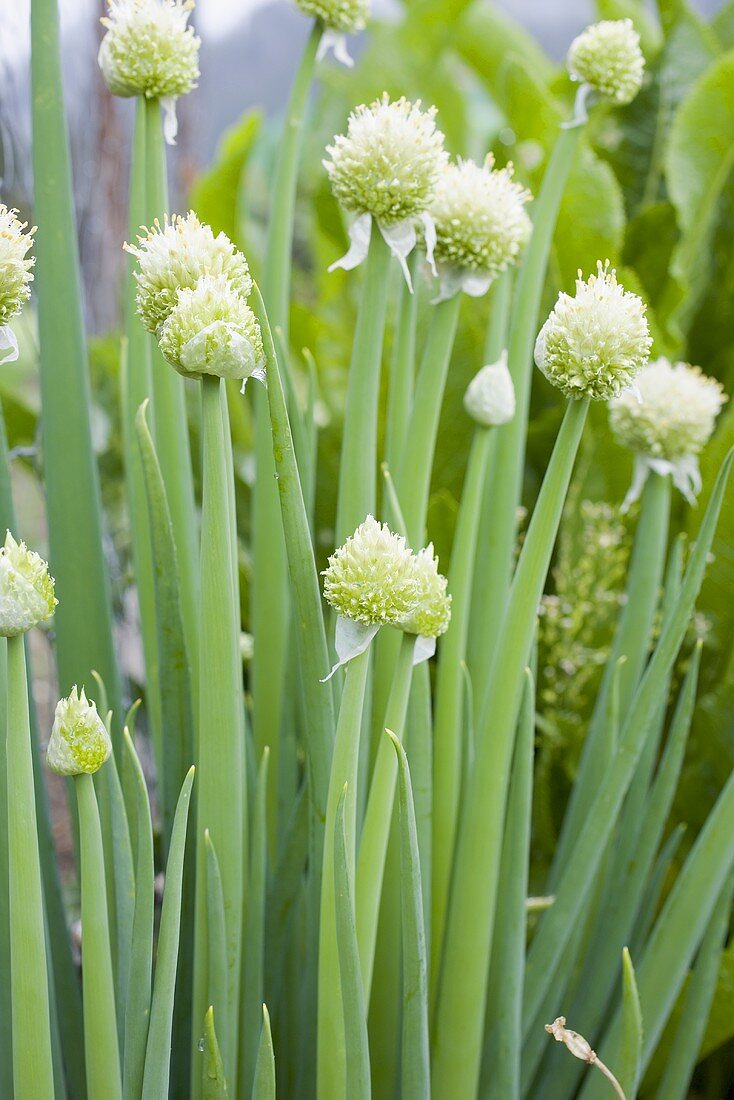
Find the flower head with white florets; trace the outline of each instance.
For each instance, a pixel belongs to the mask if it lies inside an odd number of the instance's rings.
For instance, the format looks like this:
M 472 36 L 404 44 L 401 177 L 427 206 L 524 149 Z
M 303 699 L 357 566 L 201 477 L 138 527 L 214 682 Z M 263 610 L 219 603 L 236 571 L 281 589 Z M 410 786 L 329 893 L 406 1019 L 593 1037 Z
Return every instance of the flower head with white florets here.
M 530 237 L 532 226 L 524 205 L 531 199 L 530 193 L 513 179 L 512 165 L 499 170 L 493 170 L 494 159 L 490 153 L 483 166 L 468 160 L 446 165 L 439 179 L 429 211 L 435 223 L 436 239 L 434 254 L 441 282 L 439 300 L 450 297 L 461 290 L 474 297 L 483 296 L 497 276 L 517 261 Z
M 32 270 L 35 260 L 28 256 L 35 228 L 27 229 L 27 224 L 20 221 L 16 212 L 0 202 L 0 363 L 15 361 L 18 357 L 18 344 L 9 322 L 20 313 L 23 305 L 30 297 L 30 284 L 33 280 Z
M 112 747 L 108 730 L 99 715 L 95 703 L 87 699 L 83 687 L 80 694 L 75 684 L 68 698 L 59 701 L 56 707 L 54 721 L 47 749 L 46 761 L 50 769 L 57 774 L 64 776 L 96 773 L 111 755 Z
M 27 549 L 25 543 L 16 541 L 8 530 L 5 542 L 0 549 L 0 636 L 11 637 L 25 633 L 38 624 L 47 620 L 52 616 L 57 602 L 54 595 L 54 579 L 49 575 L 47 563 L 36 553 Z
M 447 578 L 438 572 L 438 559 L 434 554 L 433 543 L 411 556 L 411 562 L 415 584 L 412 607 L 409 614 L 397 624 L 405 633 L 417 635 L 420 643 L 416 648 L 416 660 L 423 660 L 435 653 L 436 639 L 447 631 L 450 622 L 452 597 L 447 593 Z
M 165 113 L 165 135 L 168 144 L 174 144 L 177 130 L 176 113 L 176 99 L 196 88 L 199 75 L 198 59 L 200 40 L 187 24 L 194 4 L 193 0 L 109 0 L 109 15 L 101 20 L 106 29 L 99 50 L 98 61 L 106 83 L 112 93 L 121 97 L 142 96 L 160 101 Z
M 248 297 L 252 288 L 252 280 L 246 260 L 222 231 L 216 235 L 209 226 L 200 222 L 192 211 L 185 216 L 174 215 L 161 225 L 158 221 L 138 239 L 137 246 L 125 245 L 126 249 L 138 259 L 139 269 L 134 273 L 137 284 L 137 311 L 146 328 L 152 333 L 156 334 L 178 302 L 178 290 L 184 288 L 192 289 L 203 275 L 224 275 L 235 290 L 244 298 Z
M 417 241 L 416 226 L 422 224 L 428 257 L 431 263 L 435 228 L 429 211 L 438 181 L 448 162 L 443 135 L 435 126 L 435 107 L 422 112 L 419 101 L 412 103 L 403 98 L 391 103 L 386 93 L 369 106 L 360 105 L 350 116 L 346 135 L 338 135 L 327 149 L 331 159 L 323 162 L 329 176 L 333 193 L 344 209 L 356 217 L 349 230 L 351 244 L 347 254 L 331 266 L 330 270 L 340 267 L 350 271 L 366 258 L 374 220 L 393 254 L 400 263 L 409 286 L 411 282 L 406 260 Z
M 586 28 L 571 44 L 567 58 L 567 67 L 572 79 L 580 83 L 575 112 L 574 125 L 586 122 L 585 104 L 588 95 L 593 92 L 618 105 L 630 104 L 639 92 L 644 76 L 645 62 L 640 46 L 640 38 L 630 19 L 601 21 Z
M 320 60 L 331 50 L 336 60 L 349 67 L 353 67 L 353 61 L 347 50 L 346 36 L 360 32 L 366 27 L 370 11 L 370 0 L 296 0 L 298 7 L 307 15 L 319 21 L 324 28 L 315 59 Z
M 609 402 L 610 425 L 618 441 L 635 453 L 635 470 L 632 484 L 625 501 L 625 509 L 638 497 L 651 470 L 662 476 L 671 475 L 673 482 L 692 505 L 701 487 L 701 479 L 697 457 L 713 433 L 716 419 L 727 397 L 718 381 L 703 374 L 699 368 L 681 362 L 672 364 L 662 356 L 642 369 L 637 380 L 641 400 L 636 400 L 630 393 L 623 393 Z
M 631 388 L 636 392 L 635 379 L 648 360 L 652 342 L 646 317 L 646 306 L 638 296 L 625 290 L 617 281 L 615 270 L 598 262 L 596 275 L 591 275 L 585 282 L 580 271 L 574 297 L 561 292 L 552 312 L 540 332 L 535 345 L 535 362 L 544 375 L 568 397 L 608 400 Z
M 514 385 L 507 364 L 507 351 L 503 350 L 500 358 L 496 363 L 485 365 L 474 377 L 467 388 L 464 398 L 464 406 L 466 411 L 480 426 L 489 428 L 502 425 L 512 420 L 515 414 L 516 404 Z

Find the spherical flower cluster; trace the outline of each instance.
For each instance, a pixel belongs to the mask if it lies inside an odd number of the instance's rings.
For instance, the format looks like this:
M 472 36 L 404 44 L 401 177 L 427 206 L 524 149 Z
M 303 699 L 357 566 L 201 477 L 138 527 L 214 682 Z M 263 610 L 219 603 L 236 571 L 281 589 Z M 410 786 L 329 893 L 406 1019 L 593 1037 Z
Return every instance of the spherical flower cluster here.
M 369 0 L 296 0 L 299 8 L 307 15 L 320 21 L 325 27 L 344 34 L 352 34 L 357 33 L 365 28 L 370 11 L 370 5 Z
M 603 21 L 590 26 L 572 42 L 567 59 L 568 70 L 573 79 L 589 86 L 606 98 L 620 105 L 628 104 L 635 98 L 641 86 L 644 73 L 644 58 L 640 48 L 640 39 L 630 19 Z
M 412 571 L 415 585 L 411 613 L 398 624 L 407 633 L 434 639 L 445 633 L 449 626 L 451 610 L 451 596 L 447 594 L 447 578 L 438 572 L 438 559 L 434 556 L 433 545 L 429 545 L 411 556 Z
M 30 297 L 30 284 L 33 279 L 32 269 L 35 259 L 27 255 L 31 247 L 34 228 L 27 232 L 27 223 L 20 222 L 16 212 L 0 202 L 0 363 L 15 360 L 18 356 L 17 342 L 8 324 L 20 311 L 23 305 Z
M 580 271 L 574 297 L 561 292 L 553 310 L 538 336 L 535 347 L 535 362 L 551 383 L 559 388 L 567 397 L 607 400 L 632 387 L 640 370 L 647 363 L 652 342 L 642 300 L 618 284 L 615 271 L 599 261 L 597 274 L 584 281 Z
M 97 711 L 95 702 L 87 700 L 83 687 L 80 695 L 75 684 L 68 698 L 61 699 L 57 705 L 46 757 L 49 768 L 59 775 L 66 776 L 96 773 L 111 755 L 112 747 L 108 731 Z
M 178 288 L 177 303 L 160 330 L 158 343 L 166 360 L 182 375 L 212 374 L 222 378 L 247 379 L 257 372 L 263 376 L 264 353 L 260 327 L 251 308 L 225 275 L 203 275 L 193 288 Z
M 4 545 L 0 550 L 0 636 L 11 637 L 28 631 L 37 624 L 45 621 L 51 617 L 57 602 L 54 595 L 54 582 L 48 571 L 48 566 L 37 553 L 28 550 L 23 542 L 17 543 L 8 530 Z
M 248 298 L 252 288 L 252 282 L 247 261 L 222 231 L 215 236 L 210 226 L 201 223 L 192 211 L 184 217 L 175 215 L 161 226 L 158 221 L 138 239 L 138 246 L 126 245 L 127 250 L 137 258 L 140 269 L 134 273 L 137 284 L 137 310 L 146 328 L 156 334 L 178 302 L 178 289 L 193 288 L 203 275 L 225 275 L 230 283 L 243 298 Z
M 464 407 L 468 414 L 480 425 L 484 427 L 501 426 L 514 418 L 516 405 L 514 385 L 507 364 L 507 352 L 503 351 L 499 361 L 482 367 L 469 384 L 464 397 Z
M 493 158 L 490 154 L 481 166 L 469 160 L 447 165 L 439 178 L 430 210 L 436 230 L 435 258 L 444 283 L 442 297 L 448 297 L 460 289 L 473 296 L 480 296 L 485 293 L 494 279 L 510 265 L 516 263 L 530 236 L 532 227 L 524 206 L 531 197 L 529 192 L 513 180 L 512 165 L 499 170 L 493 170 Z
M 329 559 L 328 567 L 324 572 L 324 596 L 339 615 L 357 622 L 373 625 L 393 624 L 407 617 L 413 608 L 415 596 L 415 578 L 412 566 L 412 555 L 403 537 L 393 533 L 386 524 L 381 524 L 369 514 L 366 519 L 346 541 Z

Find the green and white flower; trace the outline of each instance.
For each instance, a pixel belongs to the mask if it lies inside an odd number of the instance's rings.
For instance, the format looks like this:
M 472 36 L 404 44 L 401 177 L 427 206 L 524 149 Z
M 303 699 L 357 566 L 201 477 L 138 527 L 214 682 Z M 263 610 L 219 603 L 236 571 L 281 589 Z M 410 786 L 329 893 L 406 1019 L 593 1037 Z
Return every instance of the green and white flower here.
M 196 88 L 199 75 L 198 59 L 200 40 L 187 22 L 194 5 L 193 0 L 109 0 L 109 15 L 101 20 L 106 29 L 99 50 L 98 61 L 106 83 L 112 93 L 121 97 L 142 96 L 160 101 L 165 116 L 164 133 L 168 144 L 174 144 L 177 131 L 176 98 Z
M 625 105 L 631 102 L 639 92 L 644 75 L 645 63 L 640 46 L 640 38 L 630 19 L 601 21 L 586 28 L 571 44 L 567 58 L 567 67 L 572 79 L 580 83 L 572 125 L 581 124 L 587 120 L 586 103 L 590 93 L 595 93 L 618 105 Z
M 482 166 L 468 160 L 446 165 L 440 176 L 429 211 L 435 224 L 436 237 L 434 254 L 440 280 L 440 292 L 437 300 L 447 299 L 461 290 L 474 298 L 485 294 L 496 277 L 518 260 L 531 234 L 532 226 L 524 205 L 531 199 L 530 193 L 514 180 L 512 165 L 499 170 L 493 170 L 494 157 L 490 154 Z
M 33 280 L 32 270 L 35 260 L 27 255 L 32 245 L 32 235 L 36 229 L 27 230 L 27 224 L 20 221 L 16 212 L 0 202 L 0 364 L 17 360 L 19 354 L 17 341 L 9 322 L 20 313 L 23 305 L 30 297 L 30 284 Z
M 110 756 L 113 749 L 107 728 L 98 713 L 95 703 L 87 698 L 83 687 L 80 694 L 75 684 L 68 698 L 58 701 L 46 756 L 47 765 L 55 773 L 64 776 L 96 773 Z
M 535 345 L 535 362 L 546 377 L 568 397 L 608 400 L 627 390 L 637 393 L 635 379 L 648 360 L 652 342 L 645 314 L 646 306 L 638 296 L 625 290 L 617 281 L 615 269 L 610 269 L 608 262 L 604 265 L 598 262 L 597 273 L 584 282 L 581 271 L 577 280 L 575 297 L 561 292 L 552 312 L 540 332 Z
M 467 413 L 480 425 L 488 428 L 502 425 L 512 420 L 515 414 L 516 404 L 514 385 L 507 364 L 507 351 L 503 350 L 500 358 L 496 363 L 483 366 L 469 384 L 464 397 L 464 406 Z
M 430 209 L 438 182 L 448 162 L 443 135 L 435 126 L 436 109 L 420 110 L 420 100 L 413 104 L 404 98 L 391 103 L 385 94 L 369 106 L 360 105 L 350 116 L 346 135 L 338 135 L 327 149 L 331 159 L 323 162 L 329 176 L 333 193 L 344 209 L 355 216 L 349 231 L 351 245 L 345 256 L 331 265 L 330 270 L 342 268 L 350 271 L 367 257 L 373 220 L 401 266 L 407 282 L 412 291 L 406 259 L 417 243 L 417 226 L 422 226 L 427 253 L 431 263 L 435 229 Z
M 638 377 L 640 397 L 638 402 L 630 393 L 623 393 L 609 402 L 610 425 L 618 441 L 635 454 L 635 467 L 632 485 L 625 500 L 625 509 L 638 498 L 651 470 L 662 476 L 670 475 L 674 484 L 690 504 L 694 504 L 701 487 L 698 455 L 713 434 L 716 418 L 727 398 L 719 381 L 704 375 L 698 367 L 681 362 L 673 364 L 661 357 L 643 368 Z
M 307 15 L 319 21 L 323 27 L 323 33 L 316 55 L 317 60 L 322 60 L 330 50 L 334 54 L 335 59 L 348 67 L 352 67 L 354 63 L 347 49 L 346 36 L 358 33 L 366 27 L 370 12 L 370 0 L 296 0 L 298 7 Z
M 414 664 L 427 659 L 435 652 L 437 637 L 445 633 L 449 625 L 451 614 L 451 597 L 447 592 L 447 578 L 438 572 L 438 559 L 434 554 L 433 543 L 411 556 L 411 562 L 415 584 L 411 611 L 397 624 L 404 632 L 418 636 L 414 654 Z
M 54 579 L 49 575 L 47 563 L 35 552 L 28 550 L 24 542 L 17 543 L 11 533 L 7 531 L 5 542 L 0 549 L 0 636 L 11 637 L 27 632 L 38 624 L 47 620 L 52 616 L 57 602 L 54 595 Z

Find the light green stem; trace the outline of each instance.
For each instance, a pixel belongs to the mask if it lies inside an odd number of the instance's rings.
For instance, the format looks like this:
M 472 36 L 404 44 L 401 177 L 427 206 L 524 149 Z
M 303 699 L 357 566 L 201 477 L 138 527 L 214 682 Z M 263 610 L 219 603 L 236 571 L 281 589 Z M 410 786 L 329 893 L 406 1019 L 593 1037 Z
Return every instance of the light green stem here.
M 354 881 L 356 813 L 356 785 L 361 724 L 370 653 L 369 646 L 366 651 L 352 659 L 347 667 L 336 734 L 327 802 L 321 885 L 321 911 L 319 940 L 318 1007 L 317 1100 L 344 1100 L 346 1084 L 345 1038 L 336 926 L 334 862 L 334 839 L 337 808 L 346 783 L 348 787 L 344 810 L 347 860 L 352 880 Z
M 385 435 L 385 459 L 392 470 L 401 454 L 405 426 L 409 419 L 413 396 L 418 304 L 417 270 L 420 253 L 416 250 L 410 258 L 409 265 L 416 292 L 412 294 L 400 272 L 399 299 L 394 337 L 394 346 L 391 364 Z
M 511 589 L 501 633 L 502 644 L 487 679 L 485 701 L 477 730 L 476 754 L 464 805 L 464 813 L 458 837 L 434 1031 L 433 1089 L 437 1096 L 451 1095 L 458 1100 L 472 1100 L 476 1094 L 480 1066 L 487 979 L 497 892 L 508 779 L 526 664 L 529 658 L 538 606 L 588 408 L 588 400 L 570 402 L 549 463 Z
M 92 775 L 81 774 L 74 778 L 79 814 L 81 877 L 81 909 L 83 934 L 82 957 L 83 998 L 88 1100 L 121 1100 L 122 1092 L 107 902 L 104 886 L 105 870 L 99 813 Z
M 25 658 L 24 635 L 7 639 L 7 810 L 12 1021 L 15 1100 L 36 1100 L 54 1095 L 49 1003 L 42 889 L 38 846 Z

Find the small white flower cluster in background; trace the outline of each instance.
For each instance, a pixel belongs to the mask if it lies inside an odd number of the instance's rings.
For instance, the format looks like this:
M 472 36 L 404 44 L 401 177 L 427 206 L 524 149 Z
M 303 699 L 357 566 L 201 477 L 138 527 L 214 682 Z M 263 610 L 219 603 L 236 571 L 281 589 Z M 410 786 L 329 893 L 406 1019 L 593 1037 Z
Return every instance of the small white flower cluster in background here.
M 483 366 L 469 384 L 464 397 L 464 406 L 467 413 L 480 426 L 487 428 L 500 426 L 512 420 L 515 414 L 516 404 L 514 385 L 507 364 L 507 352 L 505 349 L 496 363 Z
M 727 397 L 718 381 L 703 374 L 699 368 L 681 362 L 673 364 L 661 357 L 642 369 L 637 379 L 641 400 L 637 402 L 631 394 L 623 393 L 609 402 L 611 427 L 618 441 L 635 454 L 635 470 L 632 485 L 625 501 L 625 508 L 638 498 L 650 471 L 671 476 L 673 482 L 689 503 L 693 504 L 701 487 L 698 455 L 712 435 L 717 417 Z
M 370 0 L 295 0 L 303 13 L 319 21 L 323 27 L 323 32 L 316 56 L 319 61 L 331 50 L 336 60 L 349 67 L 353 67 L 353 61 L 347 49 L 345 36 L 358 33 L 366 27 L 370 12 Z
M 589 94 L 593 92 L 619 106 L 631 103 L 639 92 L 644 76 L 645 62 L 640 46 L 640 38 L 630 19 L 601 21 L 586 28 L 571 44 L 567 58 L 567 68 L 572 78 L 580 84 L 572 126 L 586 122 L 586 101 Z
M 331 673 L 367 648 L 381 626 L 389 625 L 418 636 L 415 659 L 421 660 L 431 656 L 435 649 L 435 639 L 449 629 L 451 598 L 447 593 L 447 580 L 438 571 L 438 562 L 431 545 L 414 554 L 406 544 L 405 538 L 394 533 L 388 527 L 369 516 L 331 557 L 324 573 L 324 596 L 337 613 L 336 646 L 338 661 Z
M 191 212 L 184 217 L 174 215 L 162 225 L 157 222 L 139 238 L 136 246 L 126 245 L 126 249 L 138 259 L 139 268 L 136 272 L 138 313 L 145 327 L 157 336 L 163 356 L 181 375 L 198 377 L 204 374 L 246 382 L 250 376 L 265 381 L 264 354 L 260 325 L 247 301 L 253 286 L 247 261 L 224 233 L 216 234 Z
M 18 357 L 18 343 L 9 323 L 19 314 L 24 304 L 30 297 L 30 284 L 33 280 L 32 270 L 35 260 L 28 256 L 35 228 L 27 229 L 27 224 L 20 221 L 16 212 L 0 202 L 0 363 L 15 361 Z
M 108 730 L 99 715 L 95 703 L 87 699 L 84 689 L 79 694 L 76 684 L 68 697 L 60 700 L 57 705 L 46 756 L 47 765 L 55 773 L 64 776 L 71 776 L 83 774 L 94 774 L 111 757 L 112 745 Z
M 142 96 L 160 101 L 165 115 L 165 137 L 168 144 L 174 144 L 177 131 L 176 99 L 196 88 L 199 76 L 198 60 L 200 40 L 188 23 L 194 0 L 108 0 L 109 15 L 101 20 L 106 29 L 100 46 L 98 60 L 105 82 L 113 94 L 123 97 Z

